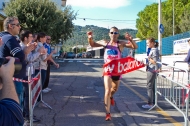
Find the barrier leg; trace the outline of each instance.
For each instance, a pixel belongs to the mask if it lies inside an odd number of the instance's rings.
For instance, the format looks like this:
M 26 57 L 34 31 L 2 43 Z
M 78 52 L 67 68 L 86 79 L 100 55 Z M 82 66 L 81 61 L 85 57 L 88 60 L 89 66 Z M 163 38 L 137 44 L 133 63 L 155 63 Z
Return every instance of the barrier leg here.
M 30 126 L 33 126 L 33 113 L 32 100 L 31 86 L 31 83 L 28 83 L 29 90 L 28 94 L 29 92 L 29 114 Z M 28 80 L 29 82 L 32 78 L 32 69 L 30 66 L 28 69 Z
M 153 107 L 148 110 L 149 111 L 150 111 L 156 107 L 160 109 L 162 109 L 158 106 L 157 101 L 158 101 L 157 98 L 157 78 L 156 76 L 155 83 L 155 95 L 154 93 L 155 97 L 155 103 Z
M 41 86 L 40 84 L 41 87 L 40 100 L 42 103 L 43 104 L 47 107 L 51 109 L 53 108 L 45 102 L 43 100 L 42 88 L 43 89 L 42 81 L 41 68 L 40 70 L 40 80 Z
M 29 85 L 29 110 L 30 116 L 29 114 L 30 119 L 29 117 L 30 121 L 30 126 L 33 126 L 33 113 L 32 100 L 32 96 L 31 89 L 31 85 Z
M 49 108 L 52 109 L 52 107 L 45 102 L 43 100 L 42 92 L 40 98 L 41 96 L 41 100 L 42 104 L 43 104 Z

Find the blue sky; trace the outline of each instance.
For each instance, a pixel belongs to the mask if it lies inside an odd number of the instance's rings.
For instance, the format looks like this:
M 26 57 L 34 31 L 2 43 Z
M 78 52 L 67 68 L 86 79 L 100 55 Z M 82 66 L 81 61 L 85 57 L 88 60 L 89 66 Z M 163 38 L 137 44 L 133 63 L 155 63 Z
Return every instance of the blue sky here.
M 109 28 L 113 26 L 115 26 L 119 28 L 119 29 L 128 28 L 136 29 L 135 24 L 136 26 L 136 19 L 138 18 L 137 14 L 147 6 L 145 5 L 149 5 L 153 3 L 157 3 L 159 1 L 157 0 L 67 0 L 67 5 L 71 5 L 73 10 L 78 13 L 77 20 L 73 21 L 75 25 L 85 26 L 86 25 L 93 25 L 101 27 Z M 103 19 L 109 19 L 107 20 L 101 20 Z M 85 18 L 85 20 L 82 19 Z

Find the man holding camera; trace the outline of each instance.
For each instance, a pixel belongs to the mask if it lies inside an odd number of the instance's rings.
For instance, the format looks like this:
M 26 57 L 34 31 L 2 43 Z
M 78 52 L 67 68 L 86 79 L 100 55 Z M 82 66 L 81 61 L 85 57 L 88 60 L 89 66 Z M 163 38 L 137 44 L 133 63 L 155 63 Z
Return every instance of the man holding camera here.
M 13 58 L 9 58 L 9 62 L 7 64 L 3 65 L 1 63 L 0 70 L 0 126 L 18 126 L 23 125 L 24 121 L 22 114 L 22 113 L 21 106 L 20 108 L 18 97 L 15 88 L 12 78 L 14 73 L 14 68 L 15 70 L 14 63 L 15 59 Z M 0 47 L 2 44 L 2 40 L 0 37 Z

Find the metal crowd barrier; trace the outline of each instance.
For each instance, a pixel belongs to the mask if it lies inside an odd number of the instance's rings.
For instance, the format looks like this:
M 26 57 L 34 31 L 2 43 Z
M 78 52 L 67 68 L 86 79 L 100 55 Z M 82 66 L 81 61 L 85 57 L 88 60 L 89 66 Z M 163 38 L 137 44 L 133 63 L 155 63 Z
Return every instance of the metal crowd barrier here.
M 184 119 L 184 126 L 189 126 L 188 112 L 189 108 L 189 93 L 190 87 L 188 79 L 188 70 L 179 68 L 175 66 L 171 66 L 168 64 L 157 62 L 157 63 L 161 64 L 165 71 L 163 72 L 157 73 L 157 77 L 155 81 L 155 105 L 150 109 L 148 110 L 151 110 L 156 107 L 160 108 L 158 104 L 158 95 L 160 95 L 162 97 L 172 106 L 183 115 Z M 181 74 L 180 76 L 178 75 Z
M 187 62 L 183 61 L 174 61 L 173 64 L 173 66 L 176 66 L 176 63 L 180 63 L 180 67 L 181 66 L 184 65 L 182 66 L 187 65 Z M 188 83 L 189 85 L 190 79 L 189 81 L 190 77 L 189 79 L 189 74 L 187 75 Z M 173 71 L 174 73 L 172 74 L 175 74 L 175 68 Z M 187 69 L 188 71 L 189 73 L 189 68 Z M 187 68 L 187 67 L 186 66 L 186 68 Z
M 31 67 L 28 68 L 28 76 L 29 92 L 29 105 L 30 121 L 30 126 L 33 126 L 33 111 L 37 103 L 38 96 L 39 97 L 41 97 L 40 102 L 41 102 L 46 106 L 51 109 L 52 109 L 51 106 L 50 106 L 46 103 L 43 101 L 42 92 L 41 76 L 41 71 L 39 71 L 37 75 L 33 78 L 32 74 L 33 75 L 34 74 L 32 64 Z

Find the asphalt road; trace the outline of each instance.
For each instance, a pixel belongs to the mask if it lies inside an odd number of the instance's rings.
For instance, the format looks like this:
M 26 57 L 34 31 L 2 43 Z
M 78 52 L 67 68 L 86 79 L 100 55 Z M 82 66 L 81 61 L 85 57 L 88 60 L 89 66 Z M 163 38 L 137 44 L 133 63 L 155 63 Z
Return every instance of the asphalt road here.
M 56 69 L 53 65 L 51 68 L 51 72 L 49 88 L 53 89 L 49 92 L 43 94 L 43 101 L 50 105 L 53 109 L 45 108 L 47 107 L 36 106 L 34 110 L 36 117 L 42 120 L 38 123 L 34 123 L 34 126 L 182 126 L 184 121 L 183 116 L 167 103 L 163 98 L 159 98 L 159 106 L 164 110 L 155 109 L 148 111 L 140 106 L 146 103 L 147 99 L 146 86 L 146 73 L 140 71 L 136 71 L 126 74 L 122 76 L 121 83 L 118 91 L 115 95 L 114 98 L 116 102 L 115 106 L 112 106 L 111 109 L 112 121 L 105 121 L 105 111 L 103 98 L 104 96 L 104 88 L 102 74 L 102 69 L 103 61 L 94 59 L 94 60 L 72 60 L 62 61 L 60 63 L 60 68 Z M 30 125 L 26 123 L 25 125 Z

